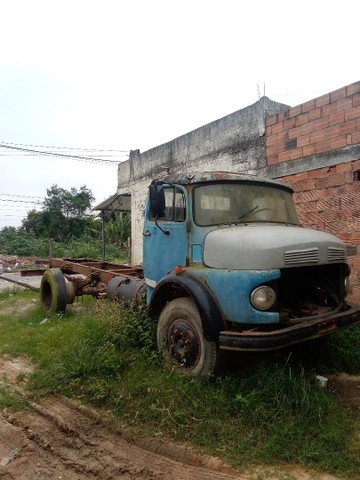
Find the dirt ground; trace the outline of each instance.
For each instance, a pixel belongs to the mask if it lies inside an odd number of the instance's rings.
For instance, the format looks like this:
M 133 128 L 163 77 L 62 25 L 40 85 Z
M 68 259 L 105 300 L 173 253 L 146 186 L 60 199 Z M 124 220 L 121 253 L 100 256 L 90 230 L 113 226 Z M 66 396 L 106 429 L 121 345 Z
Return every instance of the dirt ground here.
M 122 429 L 116 427 L 107 419 L 103 418 L 96 412 L 66 398 L 49 396 L 31 403 L 29 410 L 13 413 L 5 409 L 0 416 L 0 479 L 5 480 L 34 480 L 57 479 L 67 480 L 98 479 L 141 479 L 145 480 L 166 479 L 224 479 L 246 478 L 237 476 L 215 459 L 203 458 L 184 447 L 166 444 L 153 440 L 136 438 Z M 0 375 L 3 385 L 21 390 L 30 367 L 24 359 L 0 359 Z
M 136 480 L 236 480 L 338 480 L 334 476 L 305 471 L 293 466 L 284 466 L 276 468 L 259 468 L 243 473 L 235 472 L 214 457 L 201 456 L 187 446 L 177 445 L 151 438 L 136 437 L 121 426 L 79 403 L 63 397 L 48 396 L 30 403 L 29 409 L 15 412 L 4 409 L 0 414 L 0 480 L 47 480 L 51 479 L 66 480 Z M 22 392 L 28 375 L 31 371 L 31 366 L 25 359 L 15 358 L 1 358 L 0 363 L 0 386 Z M 360 379 L 341 374 L 337 379 L 332 379 L 333 387 L 344 402 L 348 402 L 354 408 L 360 408 Z
M 29 269 L 44 269 L 48 267 L 45 260 L 38 259 L 34 257 L 20 257 L 0 254 L 0 291 L 7 289 L 20 288 L 24 287 L 33 289 L 34 290 L 39 289 L 42 276 L 40 275 L 32 276 L 21 275 L 20 270 L 24 270 L 25 272 Z

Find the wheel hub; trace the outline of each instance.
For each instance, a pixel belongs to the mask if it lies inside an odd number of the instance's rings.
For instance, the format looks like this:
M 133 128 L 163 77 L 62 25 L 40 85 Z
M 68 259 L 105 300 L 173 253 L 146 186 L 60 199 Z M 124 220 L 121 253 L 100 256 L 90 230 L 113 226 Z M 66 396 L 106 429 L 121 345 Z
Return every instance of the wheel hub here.
M 198 357 L 200 354 L 200 344 L 198 336 L 191 326 L 185 320 L 177 320 L 170 327 L 168 339 L 169 339 L 169 343 L 168 347 L 172 358 L 185 367 L 192 367 L 197 361 Z

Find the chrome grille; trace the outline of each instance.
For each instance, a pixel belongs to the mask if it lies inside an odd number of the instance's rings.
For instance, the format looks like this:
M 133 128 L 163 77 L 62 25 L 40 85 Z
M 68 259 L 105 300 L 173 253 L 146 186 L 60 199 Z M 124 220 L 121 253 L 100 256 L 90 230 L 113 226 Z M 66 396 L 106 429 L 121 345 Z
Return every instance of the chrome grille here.
M 328 247 L 328 261 L 331 262 L 340 262 L 338 261 L 344 262 L 346 259 L 346 252 L 344 248 L 332 247 Z
M 312 249 L 293 250 L 285 252 L 284 257 L 285 265 L 291 265 L 309 263 L 318 263 L 319 259 L 319 248 L 310 248 Z

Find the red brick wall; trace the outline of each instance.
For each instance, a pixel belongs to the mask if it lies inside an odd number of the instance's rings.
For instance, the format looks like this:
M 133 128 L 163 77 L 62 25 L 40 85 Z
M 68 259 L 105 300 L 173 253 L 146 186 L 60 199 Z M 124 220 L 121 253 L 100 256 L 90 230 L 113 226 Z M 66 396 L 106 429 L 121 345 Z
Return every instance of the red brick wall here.
M 325 152 L 360 143 L 360 81 L 353 84 L 317 98 L 295 107 L 267 118 L 266 123 L 267 164 L 271 165 Z
M 352 159 L 344 163 L 335 164 L 337 154 L 347 147 L 360 143 L 360 81 L 270 117 L 266 121 L 267 165 L 273 167 L 286 161 L 293 165 L 312 156 L 312 169 L 316 163 L 316 157 L 327 152 L 333 152 L 335 159 L 327 166 L 282 177 L 278 179 L 292 186 L 295 192 L 295 197 L 302 226 L 326 231 L 340 237 L 348 246 L 348 261 L 352 268 L 351 281 L 353 292 L 349 300 L 360 304 L 360 159 Z
M 297 207 L 301 224 L 305 227 L 326 231 L 339 237 L 349 246 L 348 253 L 348 263 L 352 266 L 351 283 L 353 292 L 349 300 L 360 304 L 360 181 L 354 181 L 355 172 L 360 170 L 360 160 L 323 168 L 284 177 L 280 180 L 290 185 L 295 191 L 294 197 Z

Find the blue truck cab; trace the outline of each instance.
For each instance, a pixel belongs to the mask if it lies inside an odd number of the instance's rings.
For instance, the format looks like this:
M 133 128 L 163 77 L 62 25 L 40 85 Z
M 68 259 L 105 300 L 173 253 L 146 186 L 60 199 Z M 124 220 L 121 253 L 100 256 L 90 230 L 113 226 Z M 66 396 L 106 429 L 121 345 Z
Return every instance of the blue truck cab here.
M 158 347 L 166 361 L 175 363 L 190 375 L 209 375 L 218 368 L 220 350 L 257 351 L 273 350 L 318 337 L 360 321 L 360 309 L 346 302 L 350 269 L 346 261 L 346 246 L 337 237 L 320 231 L 305 229 L 300 226 L 290 187 L 275 181 L 248 175 L 219 171 L 213 172 L 171 174 L 160 180 L 154 180 L 149 187 L 143 234 L 143 265 L 147 299 L 151 314 L 157 317 L 157 337 Z

